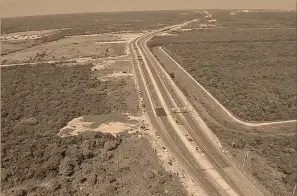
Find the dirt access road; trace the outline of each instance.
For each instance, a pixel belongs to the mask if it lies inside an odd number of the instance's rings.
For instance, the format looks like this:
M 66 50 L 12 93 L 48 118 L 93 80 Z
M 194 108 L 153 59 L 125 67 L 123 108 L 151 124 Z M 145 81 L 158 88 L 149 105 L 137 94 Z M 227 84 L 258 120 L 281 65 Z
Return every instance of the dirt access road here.
M 283 121 L 275 122 L 247 122 L 243 120 L 236 117 L 230 112 L 199 83 L 180 65 L 170 56 L 161 48 L 153 48 L 153 52 L 167 71 L 169 70 L 175 74 L 179 78 L 174 78 L 175 82 L 184 93 L 186 93 L 187 98 L 193 105 L 195 109 L 198 113 L 202 115 L 204 121 L 214 122 L 228 128 L 233 128 L 239 130 L 251 132 L 251 131 L 265 133 L 279 133 L 279 130 L 289 130 L 289 132 L 296 132 L 292 129 L 296 126 L 296 120 Z M 288 133 L 288 131 L 285 132 Z
M 241 171 L 251 179 L 259 180 L 264 187 L 258 187 L 265 195 L 291 195 L 295 185 L 295 177 L 292 178 L 292 181 L 282 179 L 290 179 L 291 176 L 295 176 L 295 143 L 294 139 L 296 135 L 296 121 L 272 122 L 259 122 L 255 121 L 249 122 L 240 118 L 239 120 L 247 124 L 241 123 L 233 119 L 208 95 L 205 89 L 194 80 L 169 56 L 161 48 L 153 47 L 152 51 L 165 70 L 171 75 L 175 76 L 173 79 L 175 83 L 194 107 L 192 111 L 197 111 L 207 125 L 219 138 L 223 146 L 222 151 L 229 156 Z M 282 165 L 286 168 L 292 168 L 292 174 L 288 174 L 282 169 Z M 170 54 L 173 52 L 170 47 L 164 47 L 164 50 Z M 249 158 L 245 164 L 243 164 L 245 157 L 249 152 Z M 292 147 L 292 153 L 286 153 L 286 149 Z M 180 63 L 183 67 L 187 66 Z M 279 174 L 279 177 L 274 174 Z M 181 60 L 179 57 L 177 60 Z M 215 98 L 221 98 L 217 96 Z
M 179 64 L 166 52 L 160 47 L 161 48 L 157 48 L 165 55 L 162 56 L 167 56 L 164 58 L 168 58 L 168 60 L 181 70 L 184 74 L 182 75 L 188 77 L 191 83 L 195 83 L 195 85 L 197 88 L 201 88 L 208 97 L 229 117 L 235 122 L 246 126 L 253 127 L 257 127 L 271 125 L 283 124 L 292 123 L 296 123 L 296 120 L 279 121 L 271 122 L 247 122 L 236 117 L 219 102 L 212 94 L 208 91 L 198 82 Z
M 260 191 L 251 184 L 234 166 L 222 153 L 214 144 L 215 140 L 215 136 L 211 132 L 201 118 L 197 114 L 189 113 L 181 113 L 173 116 L 171 109 L 177 107 L 181 108 L 190 106 L 181 95 L 181 91 L 171 90 L 174 83 L 165 71 L 154 57 L 147 47 L 147 41 L 160 32 L 180 27 L 177 24 L 176 26 L 168 27 L 145 35 L 141 37 L 133 42 L 135 69 L 138 83 L 144 95 L 144 101 L 147 107 L 147 113 L 154 128 L 160 132 L 161 139 L 165 141 L 170 152 L 176 156 L 179 161 L 184 165 L 191 175 L 204 189 L 210 195 L 263 195 Z

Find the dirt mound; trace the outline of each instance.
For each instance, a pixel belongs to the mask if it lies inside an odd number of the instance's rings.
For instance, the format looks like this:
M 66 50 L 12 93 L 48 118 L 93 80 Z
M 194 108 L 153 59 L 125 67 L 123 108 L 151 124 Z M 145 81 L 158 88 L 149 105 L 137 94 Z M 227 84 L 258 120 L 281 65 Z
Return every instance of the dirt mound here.
M 118 114 L 118 119 L 116 113 L 112 113 L 111 115 L 92 115 L 84 116 L 77 118 L 75 118 L 69 122 L 66 126 L 62 128 L 58 134 L 58 136 L 59 136 L 63 137 L 72 135 L 73 136 L 77 135 L 84 132 L 91 131 L 107 133 L 113 134 L 111 135 L 115 136 L 121 132 L 128 132 L 132 130 L 132 129 L 136 131 L 140 130 L 141 122 L 139 118 L 142 118 L 140 117 L 135 117 L 131 119 L 130 118 L 132 117 L 127 115 L 129 114 Z M 116 122 L 113 120 L 117 119 L 118 121 Z

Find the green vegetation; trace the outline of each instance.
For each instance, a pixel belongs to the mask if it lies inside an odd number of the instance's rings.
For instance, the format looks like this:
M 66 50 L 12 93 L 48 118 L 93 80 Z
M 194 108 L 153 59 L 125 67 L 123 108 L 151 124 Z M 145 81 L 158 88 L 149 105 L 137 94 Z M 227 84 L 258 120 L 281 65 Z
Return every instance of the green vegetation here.
M 51 34 L 35 40 L 27 40 L 9 41 L 3 41 L 1 42 L 2 46 L 1 56 L 4 56 L 8 54 L 17 52 L 29 48 L 39 45 L 49 42 L 51 42 L 59 40 L 65 37 L 65 36 L 68 32 L 65 30 L 61 30 L 59 31 L 58 31 L 53 34 Z
M 193 19 L 195 16 L 192 11 L 146 11 L 142 12 L 128 12 L 106 13 L 90 13 L 70 14 L 35 16 L 8 18 L 2 18 L 1 34 L 6 34 L 18 32 L 47 30 L 52 29 L 61 29 L 54 34 L 38 39 L 34 40 L 16 41 L 18 42 L 6 41 L 2 42 L 3 47 L 1 55 L 2 56 L 29 48 L 34 46 L 43 44 L 43 43 L 55 41 L 64 38 L 65 36 L 91 34 L 97 34 L 117 32 L 140 32 L 148 30 L 157 29 L 170 24 L 174 24 Z M 188 13 L 184 15 L 180 15 L 181 12 Z M 2 63 L 7 62 L 4 59 Z
M 2 18 L 2 26 L 1 33 L 10 33 L 24 31 L 41 30 L 52 29 L 71 28 L 67 30 L 69 35 L 101 33 L 107 33 L 119 31 L 139 31 L 155 29 L 170 24 L 174 24 L 182 22 L 185 20 L 189 20 L 194 18 L 193 14 L 179 15 L 181 12 L 192 13 L 194 11 L 177 11 L 153 11 L 131 12 L 103 13 L 91 13 L 73 14 L 57 15 L 35 16 L 24 17 L 8 18 Z
M 150 44 L 151 47 L 160 45 L 183 66 L 192 76 L 209 90 L 217 99 L 237 116 L 243 119 L 250 120 L 266 121 L 295 119 L 297 114 L 296 93 L 296 56 L 295 31 L 278 29 L 271 30 L 249 29 L 241 31 L 229 29 L 225 30 L 211 29 L 206 30 L 194 30 L 190 32 L 184 32 L 177 36 L 156 37 Z
M 158 162 L 153 150 L 147 140 L 122 133 L 116 138 L 111 135 L 98 132 L 86 132 L 79 135 L 60 138 L 57 134 L 61 128 L 74 118 L 84 115 L 101 115 L 106 114 L 115 116 L 125 112 L 132 112 L 123 100 L 128 97 L 127 93 L 122 95 L 116 94 L 126 85 L 121 81 L 115 81 L 101 82 L 95 78 L 89 66 L 35 65 L 37 66 L 18 66 L 2 68 L 1 72 L 1 133 L 1 193 L 8 196 L 31 195 L 41 196 L 56 195 L 74 195 L 78 196 L 93 195 L 111 196 L 138 195 L 163 195 L 165 189 L 172 195 L 184 196 L 185 192 L 177 178 L 164 171 Z M 109 96 L 113 94 L 117 97 Z
M 212 13 L 212 17 L 218 21 L 218 27 L 239 28 L 237 27 L 244 28 L 260 28 L 283 27 L 287 28 L 285 27 L 295 28 L 296 26 L 296 12 L 262 12 L 238 13 L 234 16 L 230 16 L 231 11 L 219 10 Z M 262 10 L 257 10 L 260 11 Z
M 157 36 L 149 43 L 149 47 L 161 46 L 198 81 L 217 98 L 220 102 L 237 116 L 244 119 L 254 121 L 281 120 L 296 119 L 297 112 L 296 97 L 296 29 L 282 29 L 292 26 L 296 18 L 296 13 L 241 13 L 235 16 L 229 16 L 230 11 L 210 11 L 214 19 L 218 19 L 217 26 L 201 30 L 196 28 L 199 24 L 191 24 L 185 28 L 194 28 L 188 31 L 175 31 L 176 36 Z M 181 88 L 210 128 L 218 137 L 224 146 L 236 159 L 241 166 L 244 154 L 249 150 L 249 159 L 244 168 L 257 179 L 271 192 L 276 196 L 284 196 L 291 195 L 297 182 L 296 147 L 296 125 L 278 126 L 270 126 L 258 128 L 251 128 L 239 125 L 229 120 L 220 114 L 216 114 L 216 107 L 208 103 L 204 95 L 199 95 L 199 90 L 192 93 L 190 84 L 181 77 L 174 77 L 175 81 Z M 153 52 L 158 57 L 169 74 L 174 71 L 179 74 L 178 69 L 162 56 L 158 49 L 154 48 Z M 206 22 L 202 18 L 200 23 Z
M 269 134 L 262 134 L 251 132 L 239 131 L 234 129 L 211 123 L 208 123 L 209 126 L 220 139 L 225 147 L 229 148 L 234 157 L 242 152 L 250 151 L 249 156 L 250 160 L 247 166 L 247 170 L 276 196 L 286 196 L 291 194 L 297 182 L 296 145 L 296 134 L 277 134 L 273 135 Z M 287 133 L 286 129 L 280 131 L 280 133 Z M 242 164 L 242 158 L 238 161 Z

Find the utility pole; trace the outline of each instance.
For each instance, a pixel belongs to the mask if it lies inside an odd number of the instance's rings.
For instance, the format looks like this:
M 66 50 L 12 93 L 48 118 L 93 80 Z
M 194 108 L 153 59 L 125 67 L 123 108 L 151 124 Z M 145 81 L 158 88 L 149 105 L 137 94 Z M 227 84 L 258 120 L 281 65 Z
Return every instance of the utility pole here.
M 244 166 L 247 161 L 249 153 L 249 152 L 248 150 L 245 154 L 245 156 L 243 162 L 243 168 Z

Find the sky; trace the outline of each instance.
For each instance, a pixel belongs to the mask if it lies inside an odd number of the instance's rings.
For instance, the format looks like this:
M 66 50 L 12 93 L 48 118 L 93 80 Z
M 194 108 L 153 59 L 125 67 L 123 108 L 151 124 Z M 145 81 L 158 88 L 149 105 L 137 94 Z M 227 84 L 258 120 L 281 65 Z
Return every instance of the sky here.
M 133 11 L 142 10 L 160 10 L 183 9 L 292 9 L 296 9 L 296 0 L 0 0 L 0 17 L 7 17 L 21 16 L 38 15 L 59 14 L 68 13 L 95 12 Z

